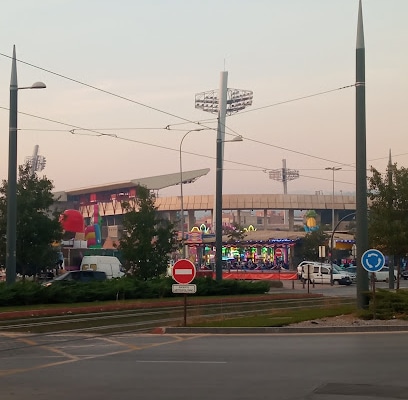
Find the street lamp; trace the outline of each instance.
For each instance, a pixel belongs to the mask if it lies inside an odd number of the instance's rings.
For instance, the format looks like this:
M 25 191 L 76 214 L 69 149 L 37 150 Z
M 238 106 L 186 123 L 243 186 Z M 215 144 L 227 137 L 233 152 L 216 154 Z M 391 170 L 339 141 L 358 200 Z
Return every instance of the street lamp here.
M 183 189 L 183 180 L 182 159 L 182 145 L 185 138 L 190 132 L 196 131 L 200 131 L 205 130 L 202 128 L 200 129 L 195 129 L 187 131 L 182 138 L 180 143 L 179 150 L 179 154 L 180 176 L 180 192 L 181 214 L 181 233 L 182 255 L 183 260 L 186 256 L 186 254 L 184 242 L 184 222 L 185 224 L 184 215 L 184 210 Z
M 227 87 L 228 71 L 222 71 L 220 75 L 220 83 L 219 90 L 213 90 L 196 94 L 195 103 L 195 107 L 207 112 L 218 114 L 217 125 L 216 182 L 215 211 L 216 247 L 216 280 L 222 280 L 222 200 L 223 144 L 225 141 L 225 127 L 227 114 L 231 115 L 244 109 L 252 104 L 253 96 L 253 92 L 249 90 L 233 89 Z M 231 141 L 241 141 L 242 137 L 239 136 Z
M 326 167 L 325 170 L 332 170 L 333 175 L 332 176 L 332 225 L 331 246 L 331 258 L 330 256 L 331 264 L 331 278 L 330 280 L 332 286 L 333 284 L 333 239 L 335 228 L 335 220 L 334 215 L 335 217 L 334 204 L 334 184 L 335 182 L 334 177 L 335 171 L 337 171 L 343 169 L 340 167 Z
M 215 260 L 216 280 L 222 280 L 222 192 L 223 170 L 223 146 L 222 146 L 224 142 L 238 142 L 243 141 L 242 136 L 237 136 L 230 140 L 223 140 L 219 137 L 217 137 L 216 165 L 216 185 L 215 214 L 215 225 L 216 247 L 216 258 Z
M 334 231 L 335 222 L 334 213 L 335 215 L 334 206 L 334 201 L 335 177 L 335 171 L 341 170 L 343 168 L 339 167 L 326 167 L 325 170 L 332 170 L 333 175 L 332 176 L 332 231 Z
M 7 205 L 7 233 L 6 256 L 6 283 L 11 284 L 15 282 L 16 278 L 16 236 L 17 214 L 17 132 L 18 98 L 17 94 L 20 89 L 41 89 L 47 86 L 41 82 L 35 82 L 32 86 L 26 87 L 18 87 L 17 82 L 16 53 L 14 45 L 13 52 L 10 88 L 9 130 L 9 151 L 8 174 Z

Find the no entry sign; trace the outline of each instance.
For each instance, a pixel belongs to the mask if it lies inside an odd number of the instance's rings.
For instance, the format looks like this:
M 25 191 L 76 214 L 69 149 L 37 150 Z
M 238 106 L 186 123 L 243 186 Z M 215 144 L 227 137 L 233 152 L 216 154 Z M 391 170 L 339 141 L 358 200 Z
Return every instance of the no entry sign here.
M 281 257 L 283 256 L 283 252 L 282 248 L 276 248 L 275 251 L 275 256 L 277 257 Z
M 180 259 L 174 264 L 172 272 L 173 279 L 178 283 L 181 284 L 188 284 L 193 281 L 196 275 L 196 269 L 194 265 L 190 260 L 186 259 Z

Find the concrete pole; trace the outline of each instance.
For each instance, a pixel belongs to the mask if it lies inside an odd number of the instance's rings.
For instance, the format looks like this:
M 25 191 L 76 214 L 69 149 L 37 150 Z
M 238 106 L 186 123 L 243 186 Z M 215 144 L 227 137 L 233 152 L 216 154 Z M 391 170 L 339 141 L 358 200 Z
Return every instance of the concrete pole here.
M 16 245 L 17 211 L 17 138 L 18 92 L 16 58 L 16 53 L 15 46 L 13 46 L 13 52 L 11 76 L 10 87 L 9 129 L 9 149 L 8 172 L 7 205 L 7 233 L 6 256 L 6 284 L 13 284 L 16 280 Z
M 389 289 L 394 289 L 395 287 L 394 282 L 395 284 L 394 267 L 395 259 L 394 255 L 390 255 L 389 258 L 389 280 L 388 278 L 389 284 Z M 388 185 L 390 189 L 392 188 L 393 180 L 393 169 L 391 153 L 391 149 L 389 149 L 389 158 L 387 170 L 388 180 Z M 389 203 L 389 207 L 392 208 L 392 201 L 390 198 Z M 399 273 L 399 268 L 398 271 Z
M 227 103 L 227 87 L 228 71 L 222 71 L 220 75 L 219 103 L 218 112 L 217 140 L 216 145 L 216 185 L 215 208 L 215 224 L 216 246 L 215 266 L 216 272 L 216 280 L 218 281 L 222 280 L 222 195 L 223 173 L 223 162 L 225 134 L 226 113 Z
M 286 159 L 282 159 L 282 173 L 283 191 L 284 195 L 287 195 L 288 191 L 287 180 L 288 182 L 287 175 L 287 170 L 286 163 Z M 285 225 L 288 224 L 288 210 L 285 209 L 284 212 L 284 223 Z
M 357 34 L 356 49 L 356 234 L 357 256 L 357 305 L 359 309 L 367 308 L 369 304 L 369 299 L 366 293 L 369 291 L 368 274 L 363 267 L 361 261 L 362 254 L 368 249 L 368 228 L 367 205 L 367 184 L 366 161 L 366 122 L 365 87 L 365 51 L 364 34 L 362 12 L 362 5 L 360 0 L 359 4 Z

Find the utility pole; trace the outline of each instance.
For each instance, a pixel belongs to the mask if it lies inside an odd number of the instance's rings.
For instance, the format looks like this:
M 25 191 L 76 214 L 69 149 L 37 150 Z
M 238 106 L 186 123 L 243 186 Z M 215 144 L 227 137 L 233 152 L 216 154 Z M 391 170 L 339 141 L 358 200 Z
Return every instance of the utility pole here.
M 365 51 L 364 34 L 362 12 L 362 4 L 360 0 L 359 5 L 357 30 L 356 53 L 356 234 L 357 256 L 357 307 L 360 309 L 368 308 L 369 302 L 368 292 L 369 288 L 367 271 L 363 268 L 361 260 L 363 254 L 368 248 L 368 228 L 367 205 L 367 188 L 366 157 L 366 112 L 365 89 Z

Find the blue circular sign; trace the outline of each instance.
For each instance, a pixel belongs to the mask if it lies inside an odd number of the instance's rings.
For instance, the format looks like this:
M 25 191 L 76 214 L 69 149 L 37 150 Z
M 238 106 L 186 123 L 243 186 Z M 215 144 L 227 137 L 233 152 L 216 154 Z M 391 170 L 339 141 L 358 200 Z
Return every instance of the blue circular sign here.
M 380 271 L 383 267 L 385 263 L 385 258 L 383 254 L 378 250 L 374 249 L 370 249 L 366 251 L 365 251 L 361 258 L 361 261 L 363 268 L 369 272 L 376 272 Z

